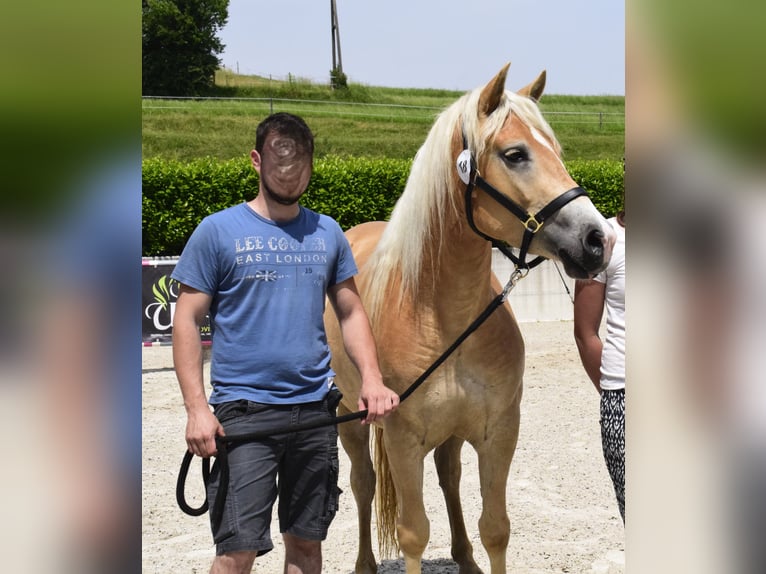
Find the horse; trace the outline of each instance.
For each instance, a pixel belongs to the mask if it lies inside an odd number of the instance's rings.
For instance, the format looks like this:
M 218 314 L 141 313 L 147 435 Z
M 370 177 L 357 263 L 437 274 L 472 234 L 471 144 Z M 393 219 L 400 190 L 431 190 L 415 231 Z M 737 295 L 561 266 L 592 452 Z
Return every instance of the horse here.
M 578 278 L 592 277 L 606 266 L 615 237 L 608 224 L 569 175 L 561 158 L 561 147 L 537 105 L 545 84 L 545 71 L 517 93 L 505 90 L 509 62 L 484 86 L 467 93 L 439 114 L 412 162 L 406 185 L 387 222 L 366 222 L 346 231 L 359 271 L 356 282 L 372 325 L 385 384 L 401 395 L 502 289 L 491 268 L 492 243 L 525 248 L 532 254 L 561 261 L 568 275 Z M 373 425 L 375 465 L 371 454 L 370 425 L 339 424 L 339 436 L 351 463 L 350 483 L 357 504 L 359 539 L 355 570 L 358 574 L 378 572 L 371 537 L 372 505 L 375 497 L 379 548 L 385 553 L 397 548 L 403 556 L 407 574 L 419 574 L 430 531 L 423 500 L 424 459 L 431 450 L 447 507 L 451 533 L 451 554 L 461 574 L 480 573 L 466 530 L 459 495 L 461 446 L 467 441 L 477 453 L 482 505 L 478 528 L 493 574 L 506 573 L 506 554 L 511 527 L 506 507 L 506 484 L 518 436 L 525 348 L 511 305 L 506 300 L 392 415 Z M 336 383 L 344 395 L 338 410 L 340 417 L 356 409 L 360 385 L 360 376 L 344 352 L 335 314 L 327 311 L 325 318 Z M 544 220 L 527 214 L 546 211 Z

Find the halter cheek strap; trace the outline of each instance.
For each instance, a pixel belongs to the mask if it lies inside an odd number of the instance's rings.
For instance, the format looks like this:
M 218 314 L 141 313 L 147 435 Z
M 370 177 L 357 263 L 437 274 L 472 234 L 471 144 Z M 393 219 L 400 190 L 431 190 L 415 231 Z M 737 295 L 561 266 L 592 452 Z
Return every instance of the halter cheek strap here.
M 540 255 L 530 262 L 526 262 L 527 253 L 532 240 L 548 218 L 572 200 L 580 196 L 587 196 L 586 191 L 580 187 L 575 187 L 561 194 L 535 214 L 532 215 L 508 197 L 501 193 L 479 175 L 471 154 L 469 171 L 466 184 L 465 199 L 465 206 L 468 223 L 475 233 L 489 241 L 507 257 L 513 261 L 517 268 L 531 269 L 546 259 Z M 514 215 L 523 223 L 525 229 L 518 257 L 514 255 L 507 243 L 501 240 L 492 237 L 479 230 L 475 223 L 473 215 L 472 192 L 477 186 Z M 465 136 L 463 136 L 464 149 L 460 156 L 464 158 L 468 151 Z

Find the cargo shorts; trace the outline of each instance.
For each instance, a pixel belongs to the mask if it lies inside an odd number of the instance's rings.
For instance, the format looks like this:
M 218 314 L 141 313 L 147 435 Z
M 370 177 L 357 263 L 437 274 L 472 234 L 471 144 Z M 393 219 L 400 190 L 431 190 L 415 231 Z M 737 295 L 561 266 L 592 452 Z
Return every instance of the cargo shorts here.
M 337 510 L 340 492 L 337 484 L 339 467 L 337 426 L 331 423 L 337 405 L 332 397 L 317 402 L 292 405 L 268 405 L 245 400 L 232 401 L 214 406 L 214 412 L 229 436 L 272 430 L 309 422 L 325 420 L 327 424 L 312 430 L 279 435 L 229 446 L 228 459 L 230 476 L 227 494 L 220 525 L 211 525 L 217 555 L 239 551 L 254 551 L 261 555 L 273 549 L 270 529 L 273 505 L 278 500 L 278 515 L 280 532 L 309 540 L 324 540 Z M 221 472 L 216 463 L 211 473 L 207 493 L 210 509 L 214 508 Z

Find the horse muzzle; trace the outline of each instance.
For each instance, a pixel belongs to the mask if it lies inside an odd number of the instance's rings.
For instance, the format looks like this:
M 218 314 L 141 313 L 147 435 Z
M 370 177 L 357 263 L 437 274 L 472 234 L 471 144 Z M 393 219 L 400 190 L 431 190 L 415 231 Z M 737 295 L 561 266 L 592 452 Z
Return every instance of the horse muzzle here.
M 583 233 L 579 234 L 579 245 L 560 247 L 557 251 L 558 257 L 562 263 L 567 274 L 571 277 L 578 279 L 587 279 L 593 277 L 605 269 L 611 257 L 612 251 L 616 241 L 616 235 L 605 220 L 602 225 L 595 224 L 588 227 Z

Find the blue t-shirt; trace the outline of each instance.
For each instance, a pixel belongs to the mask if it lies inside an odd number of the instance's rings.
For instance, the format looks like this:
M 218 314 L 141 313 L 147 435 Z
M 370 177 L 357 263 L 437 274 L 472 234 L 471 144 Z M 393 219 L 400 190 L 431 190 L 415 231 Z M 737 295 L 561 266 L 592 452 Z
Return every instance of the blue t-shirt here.
M 209 402 L 213 404 L 242 399 L 269 404 L 290 404 L 321 400 L 327 392 L 329 379 L 333 376 L 323 318 L 327 288 L 356 275 L 357 269 L 348 242 L 337 223 L 331 218 L 301 207 L 299 215 L 288 223 L 277 223 L 261 217 L 246 202 L 207 216 L 194 231 L 171 275 L 173 279 L 212 296 L 210 312 L 212 331 L 211 379 L 213 390 Z

